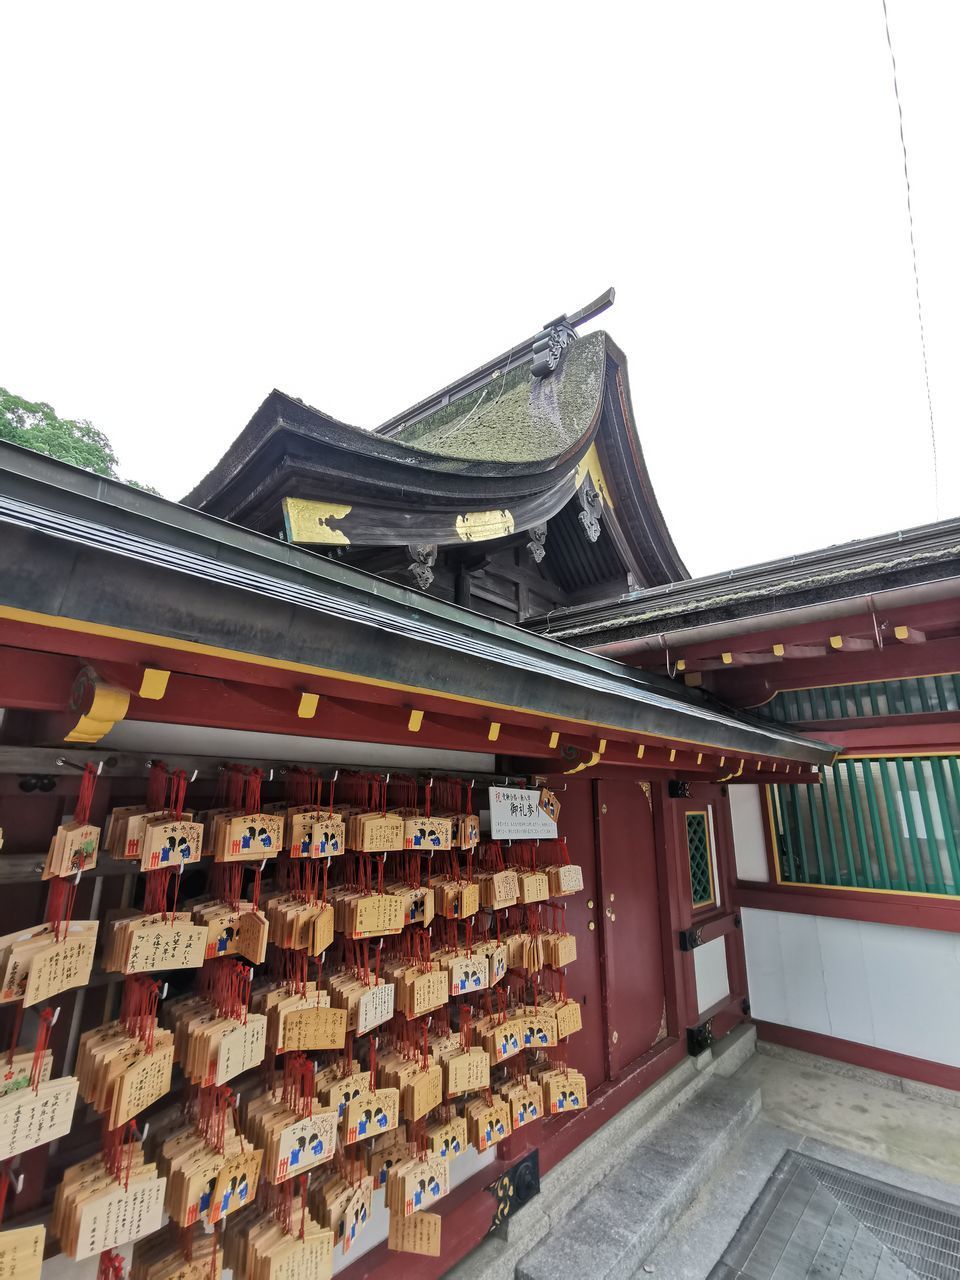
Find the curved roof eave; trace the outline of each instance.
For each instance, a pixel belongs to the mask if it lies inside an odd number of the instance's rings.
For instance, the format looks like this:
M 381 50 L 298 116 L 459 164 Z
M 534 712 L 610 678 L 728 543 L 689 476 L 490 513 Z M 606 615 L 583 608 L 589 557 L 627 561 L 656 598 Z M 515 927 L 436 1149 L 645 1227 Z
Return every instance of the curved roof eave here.
M 490 387 L 480 389 L 459 417 L 452 416 L 449 405 L 414 426 L 414 439 L 380 435 L 342 422 L 277 390 L 272 391 L 214 468 L 181 500 L 186 504 L 201 509 L 215 502 L 257 459 L 279 431 L 286 430 L 323 447 L 401 467 L 439 473 L 492 478 L 544 474 L 568 461 L 575 462 L 588 446 L 602 409 L 604 379 L 602 334 L 597 341 L 571 344 L 555 374 L 546 379 L 532 379 L 525 365 L 507 375 L 515 380 L 508 401 L 504 386 L 498 388 L 493 415 L 482 407 Z M 517 448 L 518 438 L 527 442 L 526 450 Z M 466 437 L 462 431 L 465 422 L 471 429 Z M 433 447 L 423 445 L 425 436 Z
M 666 583 L 689 579 L 690 575 L 676 548 L 657 498 L 642 448 L 631 397 L 626 356 L 607 333 L 603 332 L 606 353 L 616 375 L 606 379 L 606 394 L 609 410 L 605 415 L 606 431 L 597 436 L 601 465 L 606 462 L 605 475 L 616 493 L 619 489 L 629 501 L 617 508 L 621 524 L 634 543 L 643 548 L 642 561 L 652 567 L 651 560 L 659 565 L 659 581 Z

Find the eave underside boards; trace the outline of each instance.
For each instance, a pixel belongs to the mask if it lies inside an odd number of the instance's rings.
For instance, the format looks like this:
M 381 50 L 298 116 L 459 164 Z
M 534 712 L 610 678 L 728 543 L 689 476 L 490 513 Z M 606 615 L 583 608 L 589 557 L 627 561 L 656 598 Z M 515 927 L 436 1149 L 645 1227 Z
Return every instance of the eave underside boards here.
M 579 505 L 572 501 L 552 519 L 548 527 L 543 559 L 537 564 L 530 550 L 531 540 L 528 533 L 495 541 L 441 548 L 432 569 L 433 579 L 429 586 L 429 594 L 509 623 L 522 623 L 529 617 L 545 613 L 571 600 L 594 599 L 620 593 L 627 588 L 626 573 L 610 537 L 610 524 L 605 516 L 597 543 L 588 542 L 578 520 Z M 346 547 L 331 552 L 343 561 L 405 585 L 411 581 L 411 553 L 407 547 L 378 548 Z
M 60 490 L 49 490 L 43 507 L 8 498 L 0 500 L 0 517 L 5 525 L 0 596 L 4 616 L 82 632 L 89 628 L 150 639 L 158 649 L 192 648 L 385 688 L 486 707 L 490 715 L 509 710 L 608 731 L 668 738 L 764 757 L 817 762 L 832 758 L 831 749 L 790 734 L 726 715 L 652 677 L 582 655 L 416 596 L 413 609 L 391 604 L 396 588 L 361 576 L 354 584 L 323 582 L 322 561 L 312 573 L 297 573 L 281 560 L 268 572 L 235 562 L 234 547 L 219 545 L 217 559 L 153 537 L 142 536 L 53 511 Z
M 579 519 L 578 504 L 570 503 L 557 514 L 549 525 L 545 545 L 546 554 L 544 566 L 560 587 L 566 599 L 575 598 L 579 594 L 587 598 L 595 598 L 598 590 L 604 586 L 617 591 L 623 590 L 626 584 L 626 570 L 621 560 L 610 526 L 611 522 L 609 513 L 605 513 L 600 523 L 600 534 L 596 542 L 590 542 L 585 535 Z

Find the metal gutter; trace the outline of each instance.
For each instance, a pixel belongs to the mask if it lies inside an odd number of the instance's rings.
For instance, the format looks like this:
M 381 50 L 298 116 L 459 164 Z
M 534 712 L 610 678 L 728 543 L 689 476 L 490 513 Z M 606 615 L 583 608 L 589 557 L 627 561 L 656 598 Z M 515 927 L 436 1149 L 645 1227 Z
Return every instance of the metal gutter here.
M 532 620 L 531 625 L 541 634 L 584 642 L 584 637 L 624 639 L 670 631 L 674 635 L 701 631 L 705 625 L 818 608 L 901 589 L 916 588 L 956 579 L 957 572 L 943 572 L 953 562 L 960 572 L 960 520 L 951 520 L 790 558 L 644 590 L 605 605 L 572 606 Z

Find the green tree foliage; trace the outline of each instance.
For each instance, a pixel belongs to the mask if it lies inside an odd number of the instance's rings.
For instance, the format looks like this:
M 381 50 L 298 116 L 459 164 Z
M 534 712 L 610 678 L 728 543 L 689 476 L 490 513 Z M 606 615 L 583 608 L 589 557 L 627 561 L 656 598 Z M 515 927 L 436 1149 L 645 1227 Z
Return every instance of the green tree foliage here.
M 106 435 L 86 420 L 61 419 L 49 404 L 30 402 L 0 387 L 0 440 L 20 445 L 107 477 L 118 479 L 118 460 Z M 155 489 L 134 481 L 126 481 L 155 494 Z

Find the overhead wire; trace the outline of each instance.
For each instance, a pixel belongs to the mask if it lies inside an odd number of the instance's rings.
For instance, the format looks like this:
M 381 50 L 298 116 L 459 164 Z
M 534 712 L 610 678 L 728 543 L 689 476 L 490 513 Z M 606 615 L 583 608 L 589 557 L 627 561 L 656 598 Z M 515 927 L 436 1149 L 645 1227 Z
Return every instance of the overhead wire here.
M 940 519 L 940 499 L 939 476 L 935 422 L 932 399 L 916 246 L 907 147 L 905 137 L 903 113 L 889 19 L 887 0 L 882 0 L 886 35 L 891 62 L 894 92 L 898 111 L 900 136 L 903 158 L 907 210 L 919 329 L 920 344 L 928 410 L 933 468 L 935 514 L 936 519 Z

